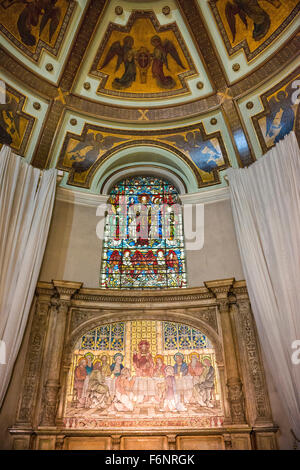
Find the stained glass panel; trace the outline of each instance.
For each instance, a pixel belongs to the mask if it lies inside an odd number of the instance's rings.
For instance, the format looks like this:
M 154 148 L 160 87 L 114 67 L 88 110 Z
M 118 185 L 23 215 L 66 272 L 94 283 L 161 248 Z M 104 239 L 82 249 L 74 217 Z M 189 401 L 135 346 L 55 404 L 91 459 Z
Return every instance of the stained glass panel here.
M 101 288 L 118 289 L 153 289 L 186 287 L 186 275 L 183 230 L 182 214 L 177 191 L 172 184 L 160 178 L 148 176 L 139 176 L 122 180 L 113 187 L 109 200 L 109 209 L 106 217 L 100 283 Z

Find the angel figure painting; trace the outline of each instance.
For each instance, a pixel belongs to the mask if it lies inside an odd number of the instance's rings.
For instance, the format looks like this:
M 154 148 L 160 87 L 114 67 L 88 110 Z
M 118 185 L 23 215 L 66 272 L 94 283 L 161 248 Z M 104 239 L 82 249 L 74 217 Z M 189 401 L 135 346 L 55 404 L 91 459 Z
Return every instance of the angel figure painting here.
M 0 0 L 0 12 L 1 22 L 0 29 L 11 41 L 31 58 L 38 61 L 43 46 L 56 55 L 64 35 L 71 14 L 75 7 L 75 2 L 72 0 Z
M 124 92 L 124 96 L 137 98 L 141 94 L 143 98 L 147 97 L 166 96 L 188 91 L 185 77 L 197 74 L 180 33 L 175 23 L 161 28 L 153 12 L 149 11 L 135 11 L 131 15 L 125 28 L 111 24 L 105 35 L 106 39 L 100 46 L 91 69 L 90 74 L 102 78 L 98 92 L 118 96 L 120 91 Z
M 10 146 L 14 149 L 19 151 L 22 155 L 26 146 L 33 124 L 34 118 L 31 117 L 22 112 L 22 107 L 26 97 L 21 95 L 8 86 L 6 86 L 4 103 L 0 103 L 0 145 L 5 144 Z
M 215 16 L 228 51 L 230 55 L 243 47 L 248 60 L 252 60 L 255 57 L 266 47 L 295 19 L 299 9 L 299 2 L 296 0 L 210 0 L 210 5 Z
M 213 138 L 209 140 L 204 140 L 199 130 L 187 132 L 185 135 L 177 134 L 164 137 L 165 140 L 176 145 L 176 147 L 188 154 L 200 171 L 204 179 L 207 179 L 213 171 L 220 168 L 226 164 L 217 138 Z
M 281 140 L 295 128 L 296 117 L 299 104 L 299 99 L 300 93 L 299 89 L 300 81 L 300 76 L 299 74 L 282 86 L 279 84 L 274 91 L 269 92 L 263 95 L 262 99 L 266 106 L 267 112 L 265 111 L 259 115 L 254 117 L 253 120 L 264 151 L 266 151 Z
M 137 427 L 146 429 L 152 426 L 166 428 L 175 426 L 183 428 L 221 427 L 223 422 L 222 388 L 220 383 L 214 347 L 208 337 L 199 330 L 185 324 L 162 321 L 136 320 L 102 325 L 86 333 L 78 340 L 74 350 L 68 382 L 64 422 L 66 427 L 92 429 Z
M 91 131 L 86 134 L 85 138 L 81 141 L 70 139 L 67 150 L 64 162 L 76 172 L 74 173 L 82 174 L 87 172 L 99 157 L 99 156 L 112 148 L 116 144 L 124 140 L 124 138 L 110 135 L 105 136 L 99 132 L 95 133 Z

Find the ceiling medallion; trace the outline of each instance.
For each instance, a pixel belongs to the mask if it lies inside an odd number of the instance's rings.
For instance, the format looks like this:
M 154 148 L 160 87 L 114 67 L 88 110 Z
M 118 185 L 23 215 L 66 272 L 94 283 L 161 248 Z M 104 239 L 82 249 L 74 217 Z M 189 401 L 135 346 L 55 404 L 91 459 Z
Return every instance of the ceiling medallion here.
M 203 89 L 204 87 L 204 86 L 203 82 L 200 81 L 196 83 L 198 84 L 196 85 L 198 89 Z
M 250 101 L 246 103 L 246 108 L 250 110 L 251 109 L 252 109 L 254 105 L 252 101 Z
M 33 108 L 37 110 L 40 110 L 41 108 L 41 106 L 39 102 L 34 102 L 33 104 Z
M 53 71 L 54 68 L 52 64 L 51 63 L 47 63 L 45 67 L 48 72 L 49 72 Z
M 162 13 L 166 16 L 170 14 L 170 10 L 171 11 L 169 6 L 164 6 L 162 9 Z
M 120 6 L 116 6 L 115 11 L 116 15 L 122 15 L 123 12 L 123 8 Z
M 240 64 L 236 63 L 232 65 L 233 72 L 234 71 L 236 72 L 240 70 Z
M 85 90 L 89 90 L 91 87 L 90 83 L 89 82 L 85 82 L 83 86 Z
M 71 118 L 73 119 L 70 119 L 70 123 L 73 127 L 74 126 L 77 124 L 77 120 L 75 118 Z
M 217 119 L 216 118 L 212 118 L 210 121 L 210 122 L 212 125 L 216 125 L 217 123 Z

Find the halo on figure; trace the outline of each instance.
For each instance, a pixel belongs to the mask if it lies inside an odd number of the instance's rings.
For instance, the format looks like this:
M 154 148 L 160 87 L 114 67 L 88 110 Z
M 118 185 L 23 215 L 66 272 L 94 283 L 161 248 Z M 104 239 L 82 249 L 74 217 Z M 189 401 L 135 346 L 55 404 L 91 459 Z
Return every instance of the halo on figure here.
M 161 359 L 162 362 L 164 362 L 164 358 L 163 355 L 159 354 L 157 354 L 154 359 L 154 362 L 157 363 L 157 360 L 160 359 Z
M 206 355 L 202 357 L 201 362 L 203 363 L 206 359 L 210 361 L 210 364 L 212 364 L 212 360 L 210 356 Z
M 176 361 L 176 357 L 180 357 L 179 356 L 183 359 L 181 360 L 184 360 L 184 355 L 182 353 L 178 352 L 174 355 L 174 358 Z
M 85 358 L 91 357 L 92 362 L 94 358 L 94 357 L 93 353 L 89 352 L 85 354 L 84 357 Z
M 192 357 L 196 357 L 199 361 L 199 354 L 196 352 L 191 352 L 189 356 L 190 360 L 192 360 Z
M 122 362 L 124 357 L 122 353 L 116 353 L 113 357 L 113 358 L 116 363 L 116 358 L 120 355 Z

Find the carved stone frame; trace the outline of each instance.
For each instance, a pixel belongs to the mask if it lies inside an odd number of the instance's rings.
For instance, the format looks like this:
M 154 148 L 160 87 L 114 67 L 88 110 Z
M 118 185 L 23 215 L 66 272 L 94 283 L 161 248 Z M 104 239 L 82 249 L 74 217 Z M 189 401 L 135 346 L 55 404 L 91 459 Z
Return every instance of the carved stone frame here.
M 220 379 L 225 420 L 221 428 L 181 429 L 175 431 L 152 430 L 153 434 L 162 436 L 170 449 L 175 449 L 182 436 L 220 436 L 225 448 L 247 449 L 254 448 L 276 448 L 276 428 L 273 424 L 257 335 L 244 280 L 236 283 L 233 279 L 205 282 L 206 287 L 167 291 L 117 291 L 81 288 L 81 284 L 64 281 L 54 281 L 50 283 L 38 283 L 33 309 L 33 324 L 27 354 L 27 359 L 16 422 L 10 432 L 14 437 L 14 448 L 61 449 L 66 447 L 66 438 L 79 437 L 85 438 L 100 437 L 107 440 L 107 448 L 119 449 L 122 438 L 132 435 L 151 435 L 150 430 L 86 430 L 65 428 L 63 423 L 66 388 L 73 350 L 77 340 L 86 332 L 103 323 L 140 319 L 177 321 L 199 328 L 209 337 L 215 348 L 217 365 Z M 39 354 L 33 354 L 36 349 L 35 336 L 40 324 L 44 327 L 39 330 Z M 29 381 L 34 387 L 34 394 L 28 385 Z

